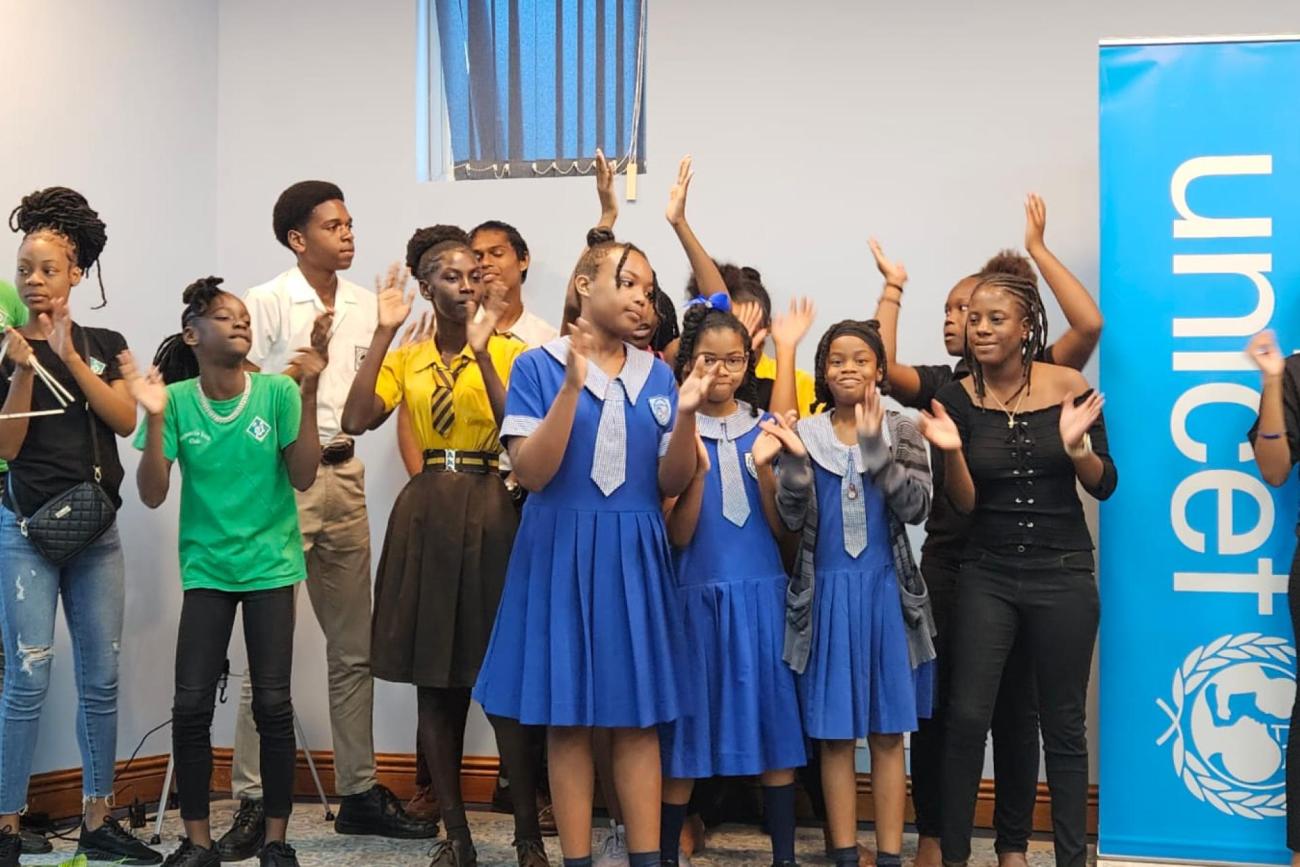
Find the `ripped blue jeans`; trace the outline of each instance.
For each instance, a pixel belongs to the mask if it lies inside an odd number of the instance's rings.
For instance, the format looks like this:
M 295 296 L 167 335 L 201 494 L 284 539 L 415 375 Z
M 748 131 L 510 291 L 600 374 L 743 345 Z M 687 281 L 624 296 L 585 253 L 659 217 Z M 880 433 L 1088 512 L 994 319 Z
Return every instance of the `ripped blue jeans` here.
M 28 784 L 53 662 L 55 614 L 61 596 L 70 637 L 75 678 L 79 695 L 75 727 L 83 766 L 83 797 L 96 799 L 110 797 L 115 767 L 117 728 L 118 652 L 123 623 L 125 568 L 116 524 L 76 558 L 60 567 L 47 562 L 20 533 L 14 513 L 0 506 L 0 613 L 3 625 L 4 667 L 3 695 L 0 701 L 0 814 L 19 813 L 26 805 Z

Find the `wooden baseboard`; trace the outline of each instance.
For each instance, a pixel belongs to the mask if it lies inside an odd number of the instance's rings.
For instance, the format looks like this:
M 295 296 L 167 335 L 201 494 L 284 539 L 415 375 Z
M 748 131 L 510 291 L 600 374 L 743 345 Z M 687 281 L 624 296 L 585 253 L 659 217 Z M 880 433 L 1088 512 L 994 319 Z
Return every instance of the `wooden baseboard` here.
M 34 775 L 29 786 L 29 811 L 59 819 L 78 815 L 81 809 L 81 769 L 70 769 Z M 136 798 L 148 804 L 156 804 L 162 790 L 168 759 L 167 754 L 137 758 L 128 769 L 125 762 L 118 763 L 116 782 L 119 805 L 126 805 Z M 462 768 L 462 792 L 466 803 L 476 805 L 490 804 L 499 765 L 497 757 L 466 756 Z M 377 779 L 404 800 L 415 793 L 415 754 L 380 753 L 376 755 Z M 214 749 L 212 789 L 215 793 L 230 793 L 232 749 Z M 983 780 L 979 790 L 975 821 L 976 828 L 990 828 L 992 824 L 995 786 L 993 780 Z M 312 751 L 312 757 L 327 797 L 335 802 L 333 755 L 328 751 Z M 294 794 L 301 799 L 316 799 L 317 793 L 305 755 L 299 751 Z M 870 775 L 859 775 L 857 789 L 858 816 L 861 821 L 870 821 L 875 817 Z M 1050 798 L 1046 784 L 1039 784 L 1033 829 L 1047 832 L 1051 831 Z M 1096 786 L 1090 786 L 1088 798 L 1088 831 L 1096 834 L 1098 795 Z M 913 818 L 909 800 L 908 821 Z

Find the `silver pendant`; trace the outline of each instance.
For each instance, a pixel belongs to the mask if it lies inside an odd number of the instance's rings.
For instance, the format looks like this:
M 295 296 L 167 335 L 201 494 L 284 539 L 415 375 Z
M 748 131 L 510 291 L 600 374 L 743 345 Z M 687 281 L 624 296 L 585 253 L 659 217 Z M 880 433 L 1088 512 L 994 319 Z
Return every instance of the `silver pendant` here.
M 858 496 L 858 492 L 857 488 L 855 484 L 850 484 L 848 490 L 848 498 L 851 500 L 856 500 Z

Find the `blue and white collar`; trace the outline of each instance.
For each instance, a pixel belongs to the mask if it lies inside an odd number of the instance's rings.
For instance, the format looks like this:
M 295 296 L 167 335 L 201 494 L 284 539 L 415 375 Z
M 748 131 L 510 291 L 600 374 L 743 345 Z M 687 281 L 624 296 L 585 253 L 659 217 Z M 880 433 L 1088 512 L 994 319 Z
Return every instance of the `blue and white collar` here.
M 604 400 L 610 384 L 615 380 L 621 381 L 629 402 L 634 405 L 645 385 L 653 368 L 655 358 L 652 354 L 625 343 L 626 357 L 624 367 L 617 376 L 611 378 L 595 363 L 588 363 L 586 377 L 584 385 L 598 400 Z M 570 343 L 570 338 L 565 336 L 546 343 L 542 348 L 562 365 L 566 365 Z

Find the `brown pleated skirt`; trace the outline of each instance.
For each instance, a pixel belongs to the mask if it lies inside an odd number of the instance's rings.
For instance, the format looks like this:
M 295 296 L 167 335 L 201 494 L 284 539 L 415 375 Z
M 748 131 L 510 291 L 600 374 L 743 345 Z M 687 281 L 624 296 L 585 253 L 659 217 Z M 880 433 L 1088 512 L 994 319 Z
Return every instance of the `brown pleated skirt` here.
M 373 613 L 371 659 L 373 675 L 383 680 L 444 688 L 473 688 L 493 629 L 518 521 L 510 496 L 498 474 L 424 472 L 411 479 L 397 498 L 391 513 L 377 574 Z

